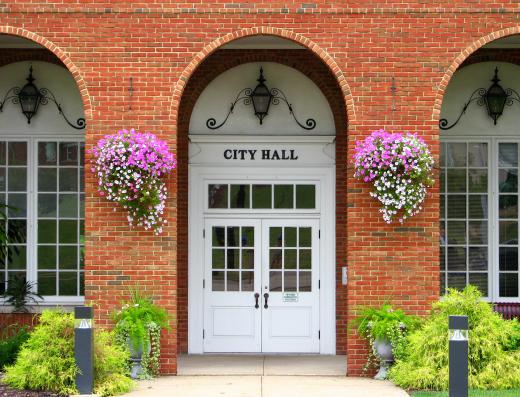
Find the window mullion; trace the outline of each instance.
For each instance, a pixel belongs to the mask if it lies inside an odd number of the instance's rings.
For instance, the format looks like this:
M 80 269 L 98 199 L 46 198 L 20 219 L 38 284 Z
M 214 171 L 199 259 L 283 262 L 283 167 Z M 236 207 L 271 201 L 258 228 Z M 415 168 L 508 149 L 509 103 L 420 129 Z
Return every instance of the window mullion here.
M 27 143 L 28 159 L 27 157 L 28 190 L 27 201 L 28 199 L 27 212 L 28 225 L 27 228 L 27 280 L 33 283 L 37 283 L 37 246 L 36 242 L 37 226 L 37 159 L 36 161 L 37 152 L 36 147 L 38 141 L 34 138 L 28 138 Z

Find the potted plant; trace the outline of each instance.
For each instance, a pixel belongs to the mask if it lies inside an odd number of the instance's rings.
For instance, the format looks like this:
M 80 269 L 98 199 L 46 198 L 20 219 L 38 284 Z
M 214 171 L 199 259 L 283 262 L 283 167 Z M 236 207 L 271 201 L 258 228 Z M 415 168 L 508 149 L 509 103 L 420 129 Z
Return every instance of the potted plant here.
M 405 133 L 390 133 L 383 130 L 373 131 L 365 140 L 356 142 L 354 158 L 355 177 L 367 183 L 373 183 L 373 188 L 370 195 L 381 203 L 380 211 L 385 222 L 390 223 L 397 217 L 401 223 L 406 219 L 417 214 L 422 208 L 422 204 L 426 196 L 427 188 L 433 186 L 432 172 L 434 161 L 426 143 L 417 134 Z
M 130 290 L 130 301 L 124 304 L 120 310 L 113 313 L 113 318 L 116 323 L 115 330 L 119 341 L 129 349 L 132 363 L 131 374 L 131 378 L 148 378 L 158 374 L 159 366 L 160 344 L 160 330 L 163 328 L 168 328 L 168 317 L 165 309 L 159 307 L 154 304 L 151 298 L 142 294 L 136 289 Z
M 364 308 L 353 324 L 357 325 L 358 333 L 363 337 L 368 340 L 371 348 L 371 354 L 367 364 L 367 368 L 372 364 L 379 362 L 379 370 L 374 378 L 377 379 L 386 379 L 388 370 L 394 360 L 403 350 L 405 342 L 405 336 L 411 331 L 417 327 L 419 321 L 416 317 L 408 315 L 400 309 L 395 309 L 389 304 L 384 304 L 378 308 Z
M 120 204 L 128 213 L 127 219 L 130 225 L 136 224 L 145 228 L 153 230 L 155 234 L 160 234 L 166 221 L 163 216 L 166 205 L 167 191 L 166 184 L 163 177 L 173 170 L 176 166 L 175 156 L 170 152 L 166 143 L 149 132 L 142 133 L 133 130 L 121 130 L 116 134 L 108 135 L 101 139 L 91 151 L 93 156 L 92 171 L 98 180 L 98 190 L 100 195 Z

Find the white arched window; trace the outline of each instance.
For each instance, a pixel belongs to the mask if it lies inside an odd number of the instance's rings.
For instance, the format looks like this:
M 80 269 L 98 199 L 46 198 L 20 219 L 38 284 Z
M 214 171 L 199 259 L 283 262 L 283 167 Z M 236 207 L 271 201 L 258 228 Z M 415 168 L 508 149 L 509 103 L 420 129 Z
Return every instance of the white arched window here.
M 26 237 L 23 243 L 16 245 L 20 254 L 0 260 L 0 289 L 4 291 L 12 277 L 21 277 L 35 284 L 38 292 L 45 297 L 45 303 L 74 303 L 82 300 L 83 290 L 84 210 L 84 130 L 76 130 L 67 124 L 53 103 L 41 106 L 29 125 L 18 104 L 7 101 L 0 115 L 0 202 L 11 207 L 7 215 L 8 228 L 16 226 L 22 229 Z M 34 84 L 40 89 L 44 87 L 53 92 L 69 119 L 76 120 L 84 116 L 81 98 L 73 78 L 65 68 L 50 63 L 34 61 L 13 63 L 0 68 L 0 93 L 2 97 L 9 88 L 24 85 L 31 65 L 33 69 Z
M 440 247 L 441 279 L 441 293 L 448 287 L 462 288 L 468 284 L 475 284 L 488 299 L 496 302 L 505 301 L 520 301 L 519 258 L 519 217 L 518 204 L 519 190 L 518 181 L 520 154 L 520 104 L 514 102 L 511 106 L 507 106 L 495 126 L 485 107 L 473 102 L 455 127 L 441 132 L 440 223 L 441 236 Z M 520 92 L 519 66 L 498 62 L 485 62 L 464 67 L 455 74 L 448 87 L 440 116 L 451 122 L 455 120 L 473 91 L 480 87 L 487 89 L 490 85 L 496 66 L 499 70 L 500 84 L 505 88 L 512 88 Z

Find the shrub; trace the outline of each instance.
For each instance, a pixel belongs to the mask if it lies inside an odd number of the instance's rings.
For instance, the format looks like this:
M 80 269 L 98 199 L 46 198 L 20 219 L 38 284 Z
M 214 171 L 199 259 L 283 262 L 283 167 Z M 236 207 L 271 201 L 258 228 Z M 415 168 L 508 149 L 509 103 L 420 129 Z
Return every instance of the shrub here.
M 493 311 L 489 303 L 482 301 L 480 292 L 474 286 L 469 286 L 463 291 L 449 290 L 445 298 L 433 304 L 432 314 L 425 320 L 422 327 L 408 336 L 408 344 L 402 356 L 390 370 L 390 379 L 399 386 L 410 389 L 443 390 L 448 389 L 448 315 L 467 315 L 469 322 L 469 384 L 471 388 L 482 389 L 506 389 L 520 386 L 520 350 L 518 350 L 519 332 L 520 328 L 516 320 L 505 320 L 498 314 Z
M 16 361 L 14 365 L 6 367 L 6 373 L 3 381 L 14 388 L 22 389 L 45 390 L 64 395 L 71 394 L 77 394 L 75 379 L 78 369 L 75 364 L 74 351 L 74 319 L 73 314 L 47 310 L 41 313 L 40 323 L 31 333 L 29 338 L 20 351 Z M 95 375 L 94 392 L 105 396 L 130 391 L 133 382 L 127 377 L 126 362 L 128 358 L 127 354 L 115 344 L 111 333 L 102 331 L 96 333 L 94 350 L 95 354 Z
M 17 355 L 22 345 L 29 337 L 29 333 L 26 327 L 21 327 L 17 325 L 8 327 L 3 330 L 0 342 L 0 370 L 6 366 L 14 363 Z

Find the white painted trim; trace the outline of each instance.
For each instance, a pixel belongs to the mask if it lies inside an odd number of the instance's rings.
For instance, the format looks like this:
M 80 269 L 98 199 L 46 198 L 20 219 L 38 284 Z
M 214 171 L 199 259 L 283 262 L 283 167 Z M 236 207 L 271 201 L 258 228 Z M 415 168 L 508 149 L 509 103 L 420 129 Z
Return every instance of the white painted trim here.
M 211 213 L 205 211 L 206 197 L 205 185 L 208 180 L 234 180 L 251 178 L 275 181 L 279 178 L 294 181 L 319 181 L 320 188 L 319 193 L 320 213 L 297 214 L 288 212 L 282 216 L 288 218 L 311 218 L 320 220 L 321 237 L 319 241 L 320 247 L 320 328 L 321 332 L 320 347 L 320 354 L 336 354 L 336 344 L 335 275 L 336 271 L 335 222 L 335 170 L 334 165 L 314 167 L 284 167 L 283 169 L 271 167 L 250 167 L 222 166 L 218 167 L 194 165 L 189 165 L 188 262 L 188 350 L 189 354 L 203 354 L 203 340 L 202 336 L 203 324 L 204 297 L 202 285 L 204 274 L 204 254 L 201 248 L 205 217 L 222 217 L 222 213 Z M 270 218 L 281 218 L 281 213 L 264 213 L 255 217 Z M 253 214 L 238 213 L 234 214 L 227 212 L 226 217 L 253 217 Z
M 335 142 L 336 136 L 332 135 L 327 135 L 319 136 L 315 135 L 309 136 L 294 136 L 268 135 L 264 136 L 238 135 L 201 135 L 191 134 L 189 137 L 189 141 L 195 143 L 322 143 L 326 144 Z

